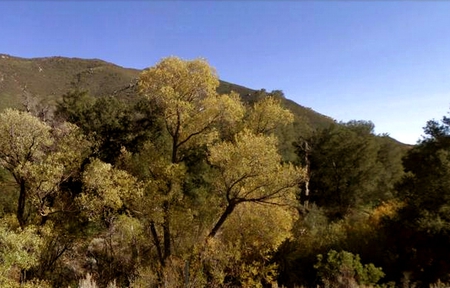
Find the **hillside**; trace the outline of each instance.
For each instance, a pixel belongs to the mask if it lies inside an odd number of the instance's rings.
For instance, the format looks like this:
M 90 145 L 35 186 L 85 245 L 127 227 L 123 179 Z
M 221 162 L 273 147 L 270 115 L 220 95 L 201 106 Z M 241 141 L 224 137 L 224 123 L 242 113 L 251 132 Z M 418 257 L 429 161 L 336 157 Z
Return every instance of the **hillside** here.
M 90 94 L 95 96 L 112 95 L 123 98 L 130 98 L 135 94 L 134 86 L 141 70 L 125 68 L 101 60 L 58 57 L 36 58 L 29 59 L 16 57 L 0 53 L 0 110 L 9 107 L 22 108 L 28 97 L 40 101 L 44 101 L 51 104 L 58 100 L 65 93 L 72 89 L 88 90 Z M 283 99 L 283 105 L 291 110 L 299 121 L 306 121 L 312 127 L 320 127 L 328 125 L 333 119 L 318 113 L 309 108 L 304 107 L 288 99 Z M 255 99 L 259 91 L 224 81 L 222 80 L 217 92 L 224 93 L 234 91 L 240 94 L 244 101 L 251 101 Z

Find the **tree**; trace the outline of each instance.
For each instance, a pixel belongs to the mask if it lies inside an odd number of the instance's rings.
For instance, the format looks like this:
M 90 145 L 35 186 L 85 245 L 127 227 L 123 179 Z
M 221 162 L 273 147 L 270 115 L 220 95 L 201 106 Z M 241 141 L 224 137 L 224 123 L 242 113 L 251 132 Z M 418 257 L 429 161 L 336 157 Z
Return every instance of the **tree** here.
M 352 287 L 356 283 L 360 285 L 375 285 L 385 274 L 383 273 L 381 268 L 376 267 L 372 264 L 362 264 L 359 255 L 353 255 L 352 253 L 345 251 L 338 252 L 334 250 L 330 250 L 327 255 L 326 260 L 322 254 L 317 255 L 318 261 L 314 268 L 318 270 L 318 274 L 323 282 L 334 287 Z
M 274 97 L 266 97 L 261 100 L 253 104 L 253 106 L 251 107 L 247 117 L 245 126 L 256 134 L 271 134 L 277 131 L 276 129 L 284 126 L 293 123 L 294 117 L 292 113 L 288 110 L 281 107 L 280 100 Z
M 225 95 L 219 95 L 215 92 L 219 84 L 216 73 L 205 60 L 201 59 L 190 61 L 184 61 L 175 57 L 170 57 L 163 60 L 155 66 L 143 72 L 140 77 L 139 84 L 140 93 L 159 111 L 162 123 L 161 139 L 153 141 L 152 147 L 156 150 L 155 161 L 150 168 L 151 174 L 159 175 L 156 180 L 160 181 L 163 179 L 164 184 L 158 186 L 158 191 L 164 200 L 162 201 L 163 219 L 162 223 L 163 235 L 161 263 L 164 267 L 165 260 L 172 254 L 171 241 L 171 228 L 172 206 L 178 202 L 183 192 L 183 184 L 186 178 L 184 162 L 193 150 L 211 143 L 218 138 L 220 130 L 226 127 L 233 127 L 244 117 L 244 108 L 237 94 Z M 160 243 L 157 238 L 156 229 L 152 229 L 155 243 Z
M 15 110 L 7 109 L 0 116 L 0 165 L 12 175 L 19 189 L 19 195 L 16 214 L 19 223 L 23 227 L 27 224 L 26 205 L 29 204 L 37 210 L 43 220 L 51 213 L 55 195 L 60 191 L 60 185 L 72 175 L 77 172 L 83 160 L 86 152 L 89 148 L 89 144 L 76 126 L 66 123 L 53 128 L 28 113 Z
M 58 117 L 77 125 L 95 146 L 92 156 L 99 158 L 103 161 L 114 164 L 121 153 L 121 148 L 124 147 L 129 151 L 137 152 L 141 144 L 150 138 L 152 133 L 158 128 L 154 121 L 154 112 L 145 99 L 134 101 L 125 101 L 113 96 L 105 96 L 96 98 L 83 91 L 71 91 L 62 96 L 62 100 L 58 103 L 56 113 Z
M 131 208 L 133 203 L 137 202 L 142 196 L 143 183 L 141 183 L 134 177 L 125 171 L 113 168 L 111 164 L 102 162 L 95 158 L 88 166 L 83 173 L 83 192 L 77 199 L 79 204 L 84 212 L 92 219 L 99 218 L 104 220 L 106 225 L 110 225 L 118 210 L 123 209 Z
M 444 117 L 441 122 L 430 120 L 424 128 L 425 135 L 416 146 L 409 150 L 403 160 L 404 167 L 406 173 L 397 186 L 397 197 L 405 204 L 399 211 L 397 217 L 385 222 L 385 234 L 390 236 L 394 230 L 396 237 L 387 237 L 391 254 L 396 255 L 398 261 L 389 263 L 391 273 L 400 273 L 406 271 L 411 271 L 411 278 L 421 282 L 420 284 L 424 287 L 439 280 L 446 281 L 450 280 L 447 272 L 450 268 L 450 262 L 448 258 L 450 251 L 448 247 L 450 228 L 450 219 L 449 215 L 450 207 L 450 123 L 449 118 Z
M 245 130 L 236 135 L 233 142 L 222 142 L 210 147 L 208 159 L 213 166 L 217 168 L 218 174 L 214 183 L 214 189 L 221 197 L 225 208 L 220 217 L 209 234 L 209 237 L 214 237 L 226 220 L 238 205 L 245 202 L 273 205 L 288 205 L 293 203 L 299 183 L 303 180 L 304 171 L 289 164 L 281 164 L 281 157 L 278 153 L 277 148 L 277 141 L 274 136 L 256 135 L 247 130 Z
M 25 275 L 20 272 L 30 269 L 39 265 L 39 256 L 44 244 L 43 238 L 35 227 L 29 226 L 23 229 L 15 229 L 6 225 L 7 220 L 0 224 L 0 256 L 2 260 L 0 266 L 0 285 L 3 287 L 27 287 L 31 288 L 44 287 L 50 287 L 44 282 L 37 282 L 27 281 Z
M 51 146 L 53 142 L 50 135 L 50 127 L 36 118 L 27 113 L 10 109 L 6 109 L 0 116 L 0 164 L 11 173 L 19 187 L 19 196 L 16 214 L 18 221 L 23 228 L 26 222 L 25 208 L 27 197 L 27 180 L 23 172 L 23 168 L 29 163 L 33 161 L 37 162 L 42 160 L 45 156 L 44 150 Z
M 309 185 L 303 189 L 310 194 L 310 199 L 319 205 L 327 208 L 332 217 L 342 217 L 352 208 L 356 207 L 362 203 L 366 203 L 377 200 L 378 186 L 380 179 L 379 171 L 382 167 L 378 160 L 379 145 L 373 134 L 373 124 L 359 121 L 352 121 L 348 123 L 334 124 L 324 129 L 319 129 L 312 133 L 310 137 L 304 138 L 297 142 L 297 152 L 302 163 L 307 166 Z

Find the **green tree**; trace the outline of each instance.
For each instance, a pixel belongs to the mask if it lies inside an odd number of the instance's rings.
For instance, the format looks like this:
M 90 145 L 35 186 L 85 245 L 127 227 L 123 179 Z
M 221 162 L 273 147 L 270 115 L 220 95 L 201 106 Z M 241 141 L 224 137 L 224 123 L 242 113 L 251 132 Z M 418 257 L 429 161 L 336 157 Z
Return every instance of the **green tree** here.
M 38 162 L 45 158 L 44 151 L 50 147 L 53 143 L 50 133 L 51 128 L 46 124 L 42 122 L 37 118 L 25 112 L 10 109 L 6 109 L 0 116 L 0 161 L 1 166 L 10 172 L 19 187 L 19 198 L 16 212 L 17 218 L 21 226 L 24 227 L 26 223 L 25 207 L 27 198 L 27 179 L 23 171 L 26 165 L 32 162 Z
M 154 120 L 154 112 L 148 104 L 146 100 L 126 101 L 113 96 L 106 96 L 96 98 L 83 91 L 72 91 L 65 94 L 60 102 L 58 103 L 56 113 L 58 117 L 64 120 L 77 125 L 96 147 L 93 150 L 93 156 L 109 163 L 114 163 L 120 155 L 122 146 L 131 151 L 137 151 L 143 142 L 149 139 L 152 133 L 158 128 Z
M 433 120 L 428 122 L 424 129 L 425 135 L 416 146 L 409 150 L 403 160 L 406 173 L 397 186 L 397 197 L 405 204 L 399 211 L 397 217 L 386 221 L 385 230 L 386 235 L 391 235 L 394 230 L 396 237 L 388 237 L 389 250 L 392 255 L 396 255 L 397 261 L 391 261 L 387 266 L 392 274 L 407 271 L 411 272 L 411 279 L 416 281 L 423 287 L 435 282 L 439 279 L 445 282 L 450 280 L 447 272 L 450 267 L 450 263 L 447 256 L 450 252 L 447 244 L 450 240 L 449 236 L 450 186 L 450 131 L 449 127 L 450 121 L 448 117 L 444 117 L 441 122 Z
M 378 200 L 378 184 L 380 180 L 380 171 L 382 166 L 378 159 L 379 144 L 373 134 L 373 124 L 369 122 L 353 121 L 347 123 L 333 124 L 326 128 L 317 130 L 308 137 L 297 142 L 297 151 L 300 159 L 308 168 L 308 187 L 304 187 L 304 191 L 309 193 L 311 197 L 305 199 L 316 203 L 320 206 L 327 208 L 330 216 L 341 218 L 352 208 Z
M 44 281 L 27 281 L 25 271 L 35 267 L 39 265 L 39 258 L 41 251 L 44 247 L 44 240 L 36 227 L 30 226 L 23 229 L 11 227 L 6 222 L 15 222 L 6 220 L 0 223 L 0 256 L 2 260 L 0 266 L 0 285 L 3 287 L 27 287 L 31 288 L 44 287 L 49 287 Z

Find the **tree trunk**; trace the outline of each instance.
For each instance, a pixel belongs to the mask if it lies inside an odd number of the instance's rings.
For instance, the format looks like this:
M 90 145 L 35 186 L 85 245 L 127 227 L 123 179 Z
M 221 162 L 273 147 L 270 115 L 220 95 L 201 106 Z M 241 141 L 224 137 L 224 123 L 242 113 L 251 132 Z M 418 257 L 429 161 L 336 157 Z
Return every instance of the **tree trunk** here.
M 21 228 L 24 228 L 26 223 L 25 218 L 25 214 L 26 194 L 26 188 L 25 181 L 22 179 L 20 179 L 20 184 L 19 182 L 20 188 L 19 198 L 18 202 L 17 213 L 16 215 Z
M 157 233 L 154 221 L 151 221 L 150 224 L 150 230 L 157 250 L 158 258 L 160 262 L 161 266 L 165 267 L 163 266 L 165 265 L 163 255 L 161 250 L 161 246 Z
M 309 204 L 310 194 L 309 185 L 311 172 L 310 153 L 311 150 L 309 145 L 308 142 L 305 142 L 305 162 L 306 170 L 305 189 L 305 193 L 304 208 L 307 209 L 309 208 Z
M 228 217 L 233 211 L 235 208 L 237 204 L 238 203 L 229 203 L 225 210 L 222 214 L 218 221 L 215 225 L 211 231 L 208 236 L 208 238 L 214 238 L 217 233 Z
M 171 255 L 171 241 L 170 224 L 169 203 L 168 201 L 164 201 L 163 206 L 163 211 L 164 215 L 163 220 L 163 229 L 164 253 L 163 257 L 164 261 Z

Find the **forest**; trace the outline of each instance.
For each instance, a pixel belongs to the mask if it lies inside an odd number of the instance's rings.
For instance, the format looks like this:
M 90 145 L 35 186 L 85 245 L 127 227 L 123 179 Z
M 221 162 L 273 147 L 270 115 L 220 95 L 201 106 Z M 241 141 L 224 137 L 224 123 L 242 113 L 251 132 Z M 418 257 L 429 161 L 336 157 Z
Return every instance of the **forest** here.
M 169 57 L 140 73 L 134 96 L 123 100 L 111 95 L 93 95 L 82 89 L 68 90 L 52 108 L 26 105 L 21 109 L 5 108 L 0 113 L 0 287 L 70 287 L 372 287 L 449 287 L 450 279 L 450 117 L 424 122 L 424 136 L 413 146 L 400 144 L 386 135 L 376 135 L 371 121 L 330 122 L 326 125 L 314 126 L 298 117 L 282 104 L 283 91 L 262 91 L 253 101 L 245 101 L 236 92 L 218 93 L 219 77 L 205 59 L 185 60 Z

